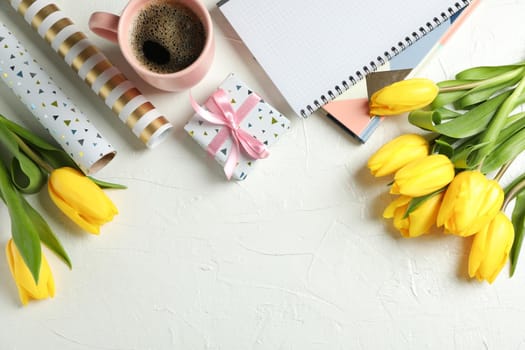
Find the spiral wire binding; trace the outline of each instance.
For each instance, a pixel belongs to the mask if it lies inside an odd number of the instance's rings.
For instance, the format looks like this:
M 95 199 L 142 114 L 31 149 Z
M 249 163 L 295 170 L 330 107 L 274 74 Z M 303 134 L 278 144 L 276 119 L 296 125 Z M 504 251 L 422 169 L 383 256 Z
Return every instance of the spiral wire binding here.
M 322 105 L 326 104 L 340 95 L 361 80 L 368 74 L 377 70 L 378 68 L 413 44 L 442 23 L 448 20 L 452 16 L 470 4 L 474 0 L 461 0 L 461 2 L 455 2 L 454 7 L 449 7 L 446 12 L 442 12 L 439 17 L 435 17 L 429 22 L 419 28 L 417 32 L 412 32 L 411 36 L 406 36 L 403 41 L 399 41 L 396 46 L 392 46 L 389 51 L 385 51 L 382 56 L 378 56 L 375 61 L 371 61 L 368 65 L 363 66 L 362 69 L 357 71 L 347 79 L 342 81 L 340 85 L 334 86 L 333 90 L 329 90 L 324 94 L 300 111 L 301 117 L 306 118 L 316 110 L 322 107 Z

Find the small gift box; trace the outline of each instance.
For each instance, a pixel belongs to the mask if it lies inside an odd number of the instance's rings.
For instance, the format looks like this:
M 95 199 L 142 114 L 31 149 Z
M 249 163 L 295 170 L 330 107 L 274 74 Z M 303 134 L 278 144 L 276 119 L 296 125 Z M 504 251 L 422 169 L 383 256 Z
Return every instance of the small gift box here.
M 213 94 L 208 99 L 204 105 L 200 106 L 192 99 L 192 105 L 196 113 L 184 128 L 218 163 L 224 166 L 224 170 L 228 180 L 232 177 L 238 180 L 244 180 L 248 175 L 257 159 L 265 158 L 269 155 L 268 148 L 278 140 L 280 136 L 290 129 L 290 121 L 250 89 L 233 74 L 230 74 Z

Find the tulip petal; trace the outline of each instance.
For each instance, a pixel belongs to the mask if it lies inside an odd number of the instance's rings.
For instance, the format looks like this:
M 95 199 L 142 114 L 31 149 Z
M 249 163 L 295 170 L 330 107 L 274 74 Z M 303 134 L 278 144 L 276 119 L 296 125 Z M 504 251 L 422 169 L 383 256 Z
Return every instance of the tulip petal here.
M 16 276 L 20 275 L 17 270 L 17 265 L 15 260 L 18 253 L 15 249 L 16 249 L 14 242 L 11 238 L 6 245 L 6 255 L 10 271 L 12 275 L 15 280 L 17 289 L 19 296 L 20 301 L 24 306 L 28 304 L 29 298 L 28 294 L 22 287 L 16 277 Z
M 393 139 L 382 146 L 370 157 L 367 164 L 372 174 L 377 177 L 392 174 L 413 160 L 422 158 L 428 155 L 429 149 L 428 141 L 420 135 L 412 134 L 404 134 Z
M 383 216 L 385 218 L 393 218 L 395 214 L 396 209 L 400 207 L 407 207 L 407 206 L 411 199 L 411 197 L 405 196 L 400 196 L 397 198 L 389 204 L 385 210 L 384 209 Z
M 50 297 L 54 297 L 55 295 L 55 285 L 54 280 L 53 278 L 49 278 L 47 283 L 47 287 L 48 291 Z
M 12 240 L 9 240 L 6 246 L 6 256 L 8 264 L 10 271 L 13 276 L 15 275 L 14 268 L 14 258 L 12 248 L 12 244 L 13 244 Z
M 26 305 L 30 299 L 43 299 L 54 296 L 55 290 L 53 278 L 49 265 L 44 255 L 42 257 L 39 273 L 39 283 L 36 284 L 31 272 L 25 263 L 12 238 L 10 239 L 6 247 L 6 252 L 8 263 L 12 275 L 17 287 L 20 300 L 22 305 Z
M 416 160 L 412 161 L 396 172 L 393 184 L 390 192 L 394 194 L 401 194 L 413 197 L 418 197 L 423 196 L 438 190 L 449 184 L 454 179 L 454 166 L 448 157 L 440 154 L 435 154 Z
M 91 233 L 99 235 L 100 231 L 99 226 L 90 223 L 80 216 L 78 212 L 69 206 L 66 202 L 62 200 L 62 198 L 55 194 L 50 187 L 49 193 L 52 200 L 59 209 L 67 216 L 79 226 L 85 230 Z
M 71 168 L 61 168 L 53 171 L 49 179 L 48 188 L 51 197 L 57 206 L 69 217 L 77 224 L 87 231 L 95 234 L 99 234 L 101 225 L 111 221 L 118 212 L 117 208 L 101 189 L 91 180 L 83 174 L 76 170 Z
M 468 273 L 471 278 L 475 277 L 480 265 L 484 255 L 484 251 L 483 247 L 485 242 L 486 237 L 485 231 L 477 233 L 474 237 L 471 250 L 469 257 L 468 264 Z
M 23 306 L 27 305 L 29 301 L 29 297 L 28 293 L 19 286 L 17 285 L 19 296 L 19 298 Z
M 112 219 L 114 215 L 118 213 L 117 209 L 102 190 L 88 178 L 74 169 L 70 168 L 61 168 L 55 170 L 51 175 L 49 180 L 54 192 L 78 211 L 87 219 L 93 218 L 101 221 L 106 222 Z
M 472 235 L 481 230 L 488 225 L 500 209 L 503 201 L 503 191 L 497 182 L 487 179 L 480 171 L 463 171 L 457 175 L 447 189 L 437 220 L 437 226 L 444 226 L 446 232 L 465 237 Z
M 387 86 L 377 91 L 371 96 L 369 105 L 371 115 L 393 115 L 411 111 L 424 107 L 430 104 L 438 94 L 439 90 L 438 86 L 431 80 L 423 78 L 414 78 L 397 82 Z
M 427 198 L 414 210 L 409 214 L 409 221 L 410 225 L 409 230 L 409 237 L 417 237 L 430 232 L 430 230 L 435 223 L 442 199 L 444 193 L 442 192 L 432 195 Z
M 475 235 L 469 257 L 469 277 L 475 277 L 479 280 L 486 280 L 490 283 L 493 282 L 507 261 L 514 239 L 514 228 L 511 222 L 501 210 L 489 224 L 485 226 L 482 230 Z

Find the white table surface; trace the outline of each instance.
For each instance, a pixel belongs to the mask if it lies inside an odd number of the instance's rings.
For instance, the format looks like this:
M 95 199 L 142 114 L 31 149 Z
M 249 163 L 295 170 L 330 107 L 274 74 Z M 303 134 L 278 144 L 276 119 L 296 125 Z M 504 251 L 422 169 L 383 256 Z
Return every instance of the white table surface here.
M 271 157 L 260 162 L 245 182 L 226 182 L 220 167 L 184 132 L 183 125 L 192 115 L 187 92 L 166 93 L 144 86 L 123 60 L 115 45 L 94 36 L 87 28 L 88 15 L 95 10 L 119 12 L 126 0 L 56 1 L 60 8 L 134 81 L 175 126 L 175 132 L 155 150 L 147 150 L 5 1 L 0 2 L 0 20 L 9 26 L 40 63 L 119 151 L 115 159 L 97 175 L 101 178 L 126 184 L 129 190 L 107 192 L 121 212 L 95 236 L 82 232 L 52 205 L 46 190 L 29 199 L 44 214 L 70 254 L 74 267 L 71 271 L 46 249 L 58 292 L 53 299 L 33 303 L 22 309 L 3 252 L 0 261 L 0 348 L 4 350 L 27 349 L 225 349 L 316 349 L 525 349 L 525 336 L 522 332 L 525 313 L 525 268 L 519 268 L 515 277 L 509 280 L 506 267 L 493 285 L 467 279 L 467 260 L 471 240 L 437 234 L 414 240 L 404 240 L 380 214 L 391 198 L 386 192 L 387 179 L 375 181 L 365 167 L 367 158 L 384 142 L 410 128 L 402 117 L 385 121 L 365 145 L 361 145 L 333 123 L 317 113 L 305 121 L 296 117 L 218 11 L 213 0 L 206 0 L 216 31 L 216 56 L 210 73 L 191 91 L 196 99 L 202 102 L 230 72 L 234 72 L 292 120 L 292 130 L 271 149 Z M 17 120 L 44 135 L 43 130 L 3 84 L 0 88 L 0 113 Z M 6 207 L 0 207 L 0 240 L 3 250 L 11 232 Z M 506 19 L 496 17 L 493 26 Z

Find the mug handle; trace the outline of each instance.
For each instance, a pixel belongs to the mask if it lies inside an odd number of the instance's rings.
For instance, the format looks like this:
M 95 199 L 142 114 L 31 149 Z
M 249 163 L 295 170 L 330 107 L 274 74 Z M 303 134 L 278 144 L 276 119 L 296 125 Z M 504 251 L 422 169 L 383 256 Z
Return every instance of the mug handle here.
M 89 20 L 88 25 L 91 31 L 103 38 L 116 43 L 118 42 L 118 25 L 120 17 L 114 14 L 109 13 L 105 12 L 95 12 L 91 14 Z

